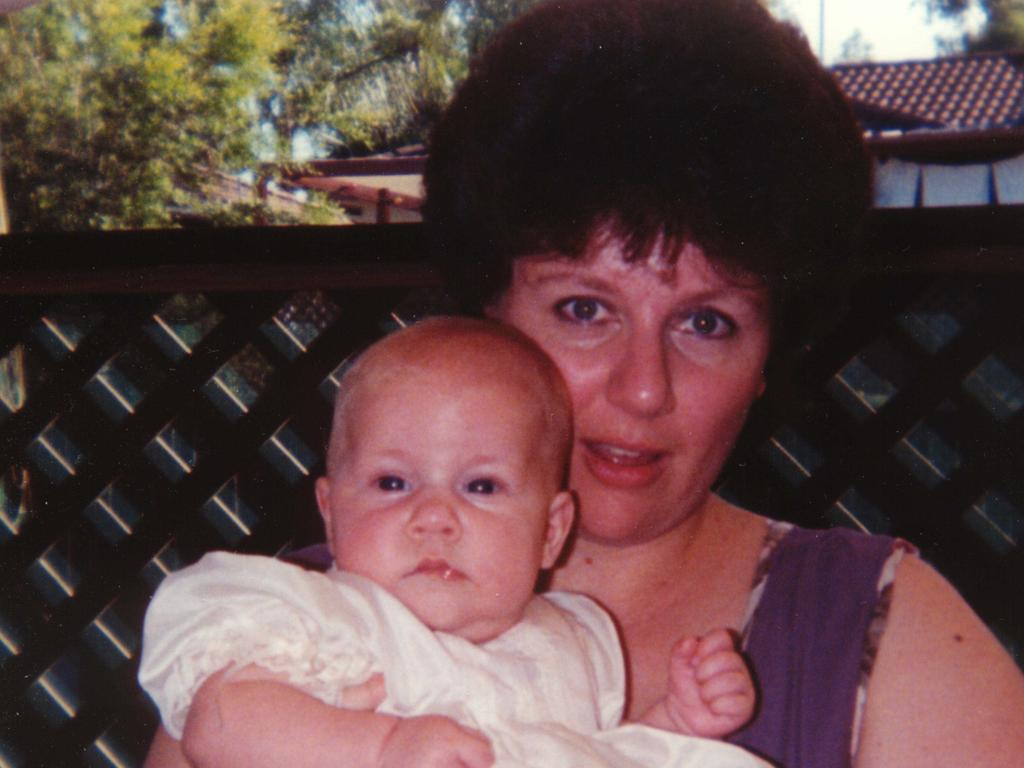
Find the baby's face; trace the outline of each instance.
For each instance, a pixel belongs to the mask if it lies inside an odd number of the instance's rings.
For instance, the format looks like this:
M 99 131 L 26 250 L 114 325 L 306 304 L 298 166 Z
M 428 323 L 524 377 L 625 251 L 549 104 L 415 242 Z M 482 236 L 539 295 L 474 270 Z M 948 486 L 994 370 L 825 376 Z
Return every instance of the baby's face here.
M 572 500 L 558 485 L 559 468 L 552 466 L 554 452 L 542 448 L 550 438 L 529 391 L 506 380 L 470 381 L 438 371 L 419 371 L 360 386 L 346 412 L 348 416 L 332 473 L 317 482 L 317 496 L 337 567 L 371 578 L 398 598 L 429 627 L 483 643 L 516 624 L 532 594 L 539 570 L 553 565 L 572 520 Z

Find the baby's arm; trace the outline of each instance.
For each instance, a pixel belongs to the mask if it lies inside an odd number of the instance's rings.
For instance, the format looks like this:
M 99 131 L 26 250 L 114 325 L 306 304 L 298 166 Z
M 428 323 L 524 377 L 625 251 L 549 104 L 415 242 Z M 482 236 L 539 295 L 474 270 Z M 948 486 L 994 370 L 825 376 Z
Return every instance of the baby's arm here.
M 489 766 L 490 745 L 483 737 L 440 718 L 396 718 L 369 711 L 382 701 L 383 684 L 374 680 L 346 689 L 346 680 L 365 680 L 375 666 L 374 653 L 356 627 L 388 621 L 364 587 L 313 574 L 269 558 L 216 553 L 166 578 L 147 612 L 139 681 L 157 704 L 168 733 L 184 742 L 166 750 L 168 740 L 160 736 L 147 766 L 176 765 L 172 760 L 182 756 L 198 766 L 267 765 L 388 766 L 402 762 L 432 766 Z M 277 676 L 256 665 L 262 663 L 282 672 Z M 250 664 L 226 673 L 223 669 Z
M 366 709 L 344 709 L 331 706 L 282 681 L 280 677 L 255 667 L 248 667 L 240 673 L 216 673 L 201 686 L 192 702 L 182 738 L 182 750 L 190 762 L 197 768 L 243 766 L 339 766 L 343 768 L 393 768 L 413 763 L 428 768 L 487 768 L 494 760 L 487 738 L 446 718 L 433 716 L 400 718 L 371 711 L 384 693 L 379 677 L 362 686 L 346 691 L 345 704 L 364 705 Z
M 724 737 L 743 726 L 752 717 L 756 697 L 752 679 L 744 658 L 736 651 L 733 636 L 725 629 L 714 631 L 701 638 L 686 637 L 673 646 L 670 661 L 668 692 L 665 698 L 649 710 L 641 721 L 652 726 L 684 734 L 712 738 Z

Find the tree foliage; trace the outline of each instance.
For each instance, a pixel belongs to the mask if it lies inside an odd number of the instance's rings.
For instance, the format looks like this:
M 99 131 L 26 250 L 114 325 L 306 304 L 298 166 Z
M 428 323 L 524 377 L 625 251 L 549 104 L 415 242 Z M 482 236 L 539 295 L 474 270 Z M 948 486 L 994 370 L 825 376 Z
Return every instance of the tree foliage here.
M 381 0 L 361 3 L 332 0 L 288 0 L 283 7 L 295 33 L 292 44 L 278 60 L 282 75 L 281 89 L 265 105 L 264 118 L 274 126 L 275 135 L 287 142 L 301 134 L 318 149 L 352 152 L 398 143 L 414 135 L 421 115 L 443 103 L 460 73 L 460 61 L 445 3 L 413 2 L 409 0 Z
M 212 211 L 218 204 L 203 187 L 216 173 L 256 169 L 263 163 L 288 161 L 297 142 L 319 154 L 356 154 L 421 140 L 467 68 L 468 56 L 501 24 L 537 0 L 104 0 L 52 0 L 0 19 L 0 151 L 11 218 L 16 229 L 64 229 L 166 226 L 177 209 Z M 215 220 L 266 219 L 267 211 L 241 205 Z
M 297 133 L 312 139 L 318 150 L 342 154 L 424 141 L 431 125 L 467 71 L 469 59 L 497 29 L 538 1 L 526 0 L 286 0 L 284 9 L 295 30 L 294 45 L 281 60 L 285 81 L 279 98 L 270 101 L 267 118 L 274 121 L 279 136 L 294 138 Z
M 5 70 L 0 87 L 0 137 L 12 220 L 33 228 L 138 227 L 168 224 L 173 206 L 185 206 L 201 192 L 203 174 L 209 169 L 238 168 L 252 162 L 259 135 L 253 100 L 272 90 L 277 76 L 272 61 L 289 40 L 277 9 L 265 0 L 188 0 L 176 4 L 174 15 L 146 0 L 67 0 L 47 3 L 0 20 L 0 60 Z
M 990 51 L 1011 50 L 1024 48 L 1024 0 L 924 0 L 929 11 L 944 16 L 963 21 L 970 10 L 976 7 L 984 12 L 985 22 L 981 30 L 975 33 L 964 32 L 960 42 L 963 48 L 970 51 Z
M 870 41 L 866 38 L 860 29 L 855 29 L 843 42 L 837 59 L 838 63 L 859 63 L 872 61 L 874 53 L 874 48 Z

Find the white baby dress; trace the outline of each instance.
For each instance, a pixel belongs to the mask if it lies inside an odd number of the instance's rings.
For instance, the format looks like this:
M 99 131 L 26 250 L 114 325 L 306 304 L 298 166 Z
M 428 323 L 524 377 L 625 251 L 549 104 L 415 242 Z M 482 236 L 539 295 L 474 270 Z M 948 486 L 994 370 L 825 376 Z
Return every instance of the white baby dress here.
M 498 768 L 763 768 L 767 765 L 739 748 L 718 741 L 688 737 L 637 724 L 619 725 L 624 707 L 624 667 L 615 629 L 606 613 L 587 598 L 569 593 L 550 593 L 532 600 L 521 623 L 481 646 L 451 634 L 431 631 L 391 594 L 365 578 L 335 570 L 317 574 L 272 558 L 215 553 L 165 579 L 147 611 L 139 680 L 158 706 L 166 731 L 179 739 L 194 694 L 205 679 L 222 668 L 253 663 L 285 675 L 293 684 L 326 703 L 339 707 L 341 691 L 381 672 L 388 695 L 376 711 L 399 716 L 444 715 L 484 733 L 492 742 Z

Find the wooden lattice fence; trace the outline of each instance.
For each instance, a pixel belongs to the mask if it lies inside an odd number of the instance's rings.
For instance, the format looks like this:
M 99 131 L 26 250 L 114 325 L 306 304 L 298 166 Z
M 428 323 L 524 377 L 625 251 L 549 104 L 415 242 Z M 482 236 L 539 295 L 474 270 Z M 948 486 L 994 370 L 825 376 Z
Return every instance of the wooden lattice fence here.
M 139 766 L 156 721 L 152 707 L 135 683 L 142 618 L 148 599 L 164 575 L 215 547 L 272 554 L 320 536 L 312 498 L 336 375 L 355 349 L 438 305 L 436 277 L 422 260 L 420 231 L 415 226 L 347 229 L 218 230 L 0 238 L 0 520 L 0 766 Z M 722 491 L 755 509 L 811 526 L 848 525 L 907 537 L 958 586 L 1019 660 L 1024 639 L 1024 557 L 1019 546 L 1024 533 L 1024 336 L 1022 324 L 1024 230 L 1018 215 L 967 233 L 952 220 L 880 219 L 872 248 L 878 266 L 857 284 L 849 312 L 812 347 L 802 351 L 787 397 L 769 398 L 758 408 L 722 482 Z

